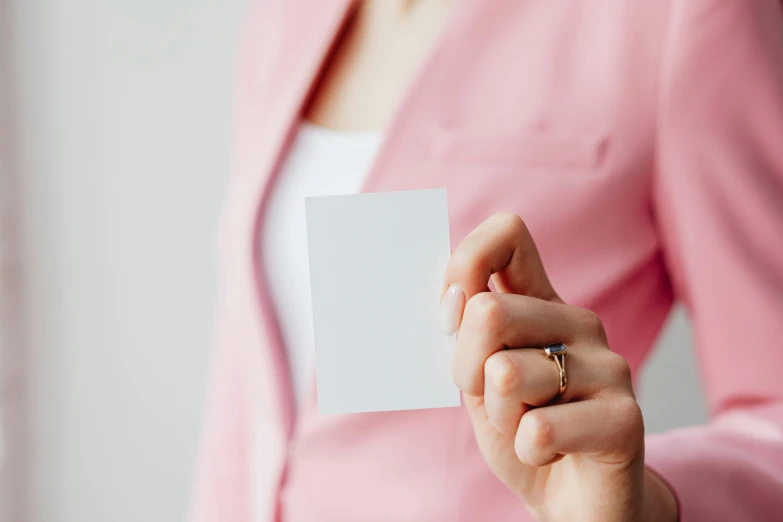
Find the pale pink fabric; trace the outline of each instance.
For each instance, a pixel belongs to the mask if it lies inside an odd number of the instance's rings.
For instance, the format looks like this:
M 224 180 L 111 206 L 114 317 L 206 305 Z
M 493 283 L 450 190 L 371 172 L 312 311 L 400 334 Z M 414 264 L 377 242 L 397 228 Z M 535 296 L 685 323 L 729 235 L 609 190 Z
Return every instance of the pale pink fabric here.
M 567 302 L 594 309 L 605 322 L 611 345 L 637 372 L 675 299 L 685 303 L 693 320 L 701 369 L 713 419 L 709 425 L 648 438 L 646 462 L 670 483 L 680 499 L 683 521 L 779 521 L 783 515 L 783 215 L 783 18 L 779 2 L 771 0 L 675 0 L 648 2 L 542 2 L 464 0 L 455 3 L 454 12 L 398 107 L 365 188 L 367 192 L 447 186 L 453 245 L 494 211 L 512 211 L 527 220 L 553 282 Z M 221 286 L 209 404 L 191 518 L 197 522 L 236 521 L 516 521 L 530 520 L 521 502 L 494 478 L 477 451 L 467 416 L 459 409 L 334 416 L 318 416 L 314 396 L 295 420 L 284 355 L 256 249 L 264 201 L 302 104 L 351 3 L 347 0 L 258 0 L 243 35 L 237 118 L 236 166 L 228 190 L 219 243 Z

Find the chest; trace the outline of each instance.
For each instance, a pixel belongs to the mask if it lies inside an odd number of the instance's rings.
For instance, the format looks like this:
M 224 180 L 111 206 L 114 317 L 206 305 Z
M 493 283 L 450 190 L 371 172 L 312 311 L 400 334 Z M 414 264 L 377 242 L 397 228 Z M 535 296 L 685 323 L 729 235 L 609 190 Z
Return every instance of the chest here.
M 414 2 L 379 0 L 363 0 L 355 4 L 346 16 L 342 28 L 335 37 L 304 109 L 304 118 L 325 127 L 343 130 L 356 130 L 379 129 L 385 126 L 415 69 L 439 33 L 450 11 L 452 0 L 430 0 Z
M 635 292 L 630 277 L 649 267 L 652 280 L 640 280 L 647 290 L 666 287 L 663 272 L 654 267 L 659 244 L 650 206 L 650 181 L 654 165 L 658 74 L 667 11 L 660 2 L 511 0 L 456 0 L 448 17 L 410 75 L 391 108 L 380 145 L 369 167 L 363 190 L 370 192 L 447 187 L 452 247 L 493 212 L 512 212 L 524 218 L 536 241 L 548 273 L 559 294 L 570 304 L 591 307 L 624 282 L 623 292 Z M 289 434 L 295 422 L 289 395 L 272 393 L 285 387 L 285 359 L 258 253 L 259 237 L 271 190 L 290 151 L 291 139 L 350 9 L 350 0 L 258 0 L 242 40 L 236 116 L 235 166 L 226 195 L 220 237 L 225 344 L 240 346 L 249 397 L 278 397 L 258 402 L 258 416 L 276 415 Z M 599 310 L 611 334 L 625 328 L 626 318 Z M 622 302 L 622 296 L 612 294 L 611 302 Z M 318 428 L 301 422 L 302 431 Z
M 608 252 L 640 241 L 638 251 L 653 247 L 654 233 L 648 202 L 650 175 L 654 167 L 656 95 L 666 10 L 645 3 L 607 2 L 599 7 L 572 0 L 556 2 L 456 0 L 433 38 L 406 77 L 389 109 L 386 131 L 363 188 L 368 191 L 447 187 L 452 240 L 455 244 L 481 221 L 496 211 L 516 212 L 526 220 L 555 279 L 569 280 L 574 266 L 567 256 L 595 253 L 597 263 Z M 243 82 L 239 160 L 245 179 L 258 178 L 260 187 L 266 187 L 286 149 L 286 135 L 297 118 L 302 118 L 350 10 L 346 1 L 311 2 L 300 0 L 288 3 L 261 2 L 258 27 L 252 32 L 252 72 Z

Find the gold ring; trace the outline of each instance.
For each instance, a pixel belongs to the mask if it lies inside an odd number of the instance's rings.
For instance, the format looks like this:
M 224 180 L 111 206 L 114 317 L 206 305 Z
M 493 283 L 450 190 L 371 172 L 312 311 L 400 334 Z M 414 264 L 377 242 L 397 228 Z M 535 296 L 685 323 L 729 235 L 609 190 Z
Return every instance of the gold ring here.
M 559 373 L 559 390 L 557 395 L 555 398 L 560 397 L 565 391 L 567 387 L 567 378 L 565 366 L 565 357 L 567 352 L 567 348 L 565 344 L 559 343 L 558 344 L 554 344 L 544 347 L 544 354 L 548 358 L 556 363 Z

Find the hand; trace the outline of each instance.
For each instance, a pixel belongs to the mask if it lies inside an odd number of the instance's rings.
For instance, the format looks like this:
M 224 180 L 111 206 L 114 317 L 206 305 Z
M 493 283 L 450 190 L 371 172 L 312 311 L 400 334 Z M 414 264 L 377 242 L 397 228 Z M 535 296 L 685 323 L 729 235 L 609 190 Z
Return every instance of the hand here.
M 630 368 L 623 358 L 609 350 L 601 320 L 591 311 L 566 305 L 551 286 L 533 240 L 520 217 L 499 213 L 478 226 L 453 252 L 447 269 L 442 300 L 444 330 L 458 333 L 453 366 L 453 380 L 462 391 L 481 453 L 495 474 L 526 503 L 530 512 L 541 522 L 677 520 L 676 500 L 666 485 L 644 467 L 644 429 L 642 415 L 633 393 Z M 559 396 L 559 374 L 556 363 L 545 356 L 542 347 L 563 342 L 568 348 L 565 364 L 568 382 L 563 395 Z M 487 290 L 491 278 L 497 292 Z

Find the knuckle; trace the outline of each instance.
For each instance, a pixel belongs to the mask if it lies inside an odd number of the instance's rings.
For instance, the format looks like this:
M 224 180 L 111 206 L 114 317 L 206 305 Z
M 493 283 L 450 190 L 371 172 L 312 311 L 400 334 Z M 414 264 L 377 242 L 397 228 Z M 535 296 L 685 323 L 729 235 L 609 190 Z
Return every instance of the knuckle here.
M 617 399 L 617 408 L 620 415 L 625 419 L 632 421 L 641 419 L 642 414 L 641 409 L 634 397 L 626 395 L 623 395 Z
M 507 398 L 513 396 L 521 381 L 521 377 L 520 370 L 507 354 L 503 352 L 497 352 L 488 358 L 485 364 L 485 375 L 492 385 L 498 395 L 502 398 Z
M 495 213 L 490 219 L 496 227 L 506 233 L 512 236 L 516 236 L 524 234 L 527 232 L 527 228 L 522 218 L 515 214 L 508 212 Z
M 551 446 L 553 442 L 552 425 L 534 412 L 530 412 L 523 417 L 521 428 L 531 447 L 537 450 L 543 450 Z
M 492 292 L 483 292 L 473 296 L 467 303 L 464 314 L 466 321 L 473 327 L 484 332 L 496 332 L 502 329 L 504 325 L 506 313 L 500 300 Z
M 583 331 L 591 338 L 596 338 L 602 340 L 606 340 L 606 334 L 604 324 L 598 315 L 593 311 L 583 308 L 579 308 L 579 322 Z
M 534 411 L 531 411 L 524 414 L 520 423 L 519 431 L 515 441 L 515 450 L 520 460 L 529 464 L 536 465 L 536 463 L 542 463 L 547 461 L 550 453 L 549 449 L 553 446 L 554 441 L 553 435 L 552 425 Z
M 619 383 L 624 384 L 630 383 L 632 380 L 632 372 L 630 366 L 625 358 L 613 352 L 609 352 L 608 361 L 607 366 L 612 374 Z
M 643 415 L 640 406 L 633 396 L 628 395 L 624 395 L 616 400 L 616 412 L 620 417 L 627 433 L 629 443 L 644 437 L 644 424 Z

